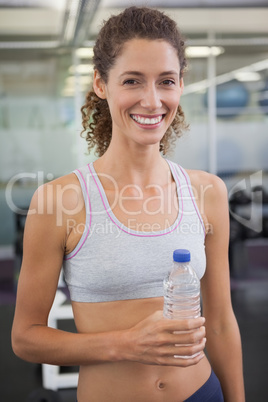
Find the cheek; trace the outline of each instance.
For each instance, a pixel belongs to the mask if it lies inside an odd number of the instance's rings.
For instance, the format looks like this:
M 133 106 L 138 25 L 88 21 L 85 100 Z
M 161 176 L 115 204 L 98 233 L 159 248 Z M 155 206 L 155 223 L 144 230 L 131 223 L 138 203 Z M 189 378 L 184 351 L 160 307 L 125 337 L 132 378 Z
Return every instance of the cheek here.
M 177 114 L 177 109 L 180 103 L 180 94 L 176 93 L 173 93 L 175 94 L 170 95 L 166 102 L 166 104 L 171 112 L 173 117 L 174 115 L 175 117 L 176 112 Z
M 178 106 L 180 102 L 181 94 L 180 92 L 174 91 L 174 92 L 170 97 L 170 103 L 174 105 L 174 106 Z
M 128 112 L 128 110 L 132 108 L 137 102 L 137 97 L 132 94 L 122 93 L 123 92 L 115 94 L 115 95 L 110 103 L 112 109 L 114 113 L 118 114 L 119 113 L 123 113 Z

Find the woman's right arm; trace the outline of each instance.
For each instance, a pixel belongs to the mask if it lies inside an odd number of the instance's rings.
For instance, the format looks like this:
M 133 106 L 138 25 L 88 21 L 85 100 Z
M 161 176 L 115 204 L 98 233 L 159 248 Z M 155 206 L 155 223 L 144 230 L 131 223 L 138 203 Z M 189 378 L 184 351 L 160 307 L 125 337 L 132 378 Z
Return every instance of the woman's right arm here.
M 27 361 L 60 365 L 85 364 L 90 359 L 94 359 L 93 353 L 95 349 L 91 345 L 89 341 L 90 336 L 70 333 L 47 327 L 48 317 L 56 292 L 68 235 L 67 229 L 68 219 L 75 218 L 73 213 L 78 205 L 77 185 L 70 186 L 70 182 L 65 176 L 41 187 L 36 191 L 32 199 L 25 225 L 23 251 L 23 258 L 18 285 L 16 306 L 12 332 L 12 344 L 15 354 Z M 87 351 L 92 349 L 92 356 L 88 358 Z M 96 340 L 101 342 L 101 336 Z M 99 360 L 100 356 L 95 357 Z
M 202 318 L 188 321 L 167 320 L 162 318 L 162 312 L 157 312 L 130 329 L 92 334 L 71 333 L 48 327 L 48 316 L 53 303 L 56 292 L 68 235 L 68 219 L 76 219 L 75 209 L 78 203 L 77 189 L 71 187 L 66 176 L 39 188 L 33 196 L 25 226 L 23 252 L 23 260 L 18 285 L 16 306 L 12 332 L 12 346 L 15 354 L 26 361 L 59 365 L 87 365 L 111 361 L 134 361 L 146 364 L 185 366 L 196 364 L 203 356 L 203 352 L 197 357 L 190 359 L 173 358 L 177 354 L 191 355 L 203 350 L 205 345 L 204 339 L 205 333 Z M 174 334 L 174 331 L 179 331 L 192 328 L 192 334 Z M 190 344 L 190 346 L 179 347 L 175 344 Z M 64 185 L 68 186 L 68 190 L 64 191 Z

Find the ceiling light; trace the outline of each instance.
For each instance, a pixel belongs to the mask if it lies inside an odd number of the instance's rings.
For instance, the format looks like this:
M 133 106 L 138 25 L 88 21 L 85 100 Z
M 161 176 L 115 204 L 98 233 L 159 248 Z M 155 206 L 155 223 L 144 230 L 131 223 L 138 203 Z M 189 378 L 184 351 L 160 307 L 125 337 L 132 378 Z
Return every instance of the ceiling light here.
M 71 85 L 68 85 L 63 88 L 62 93 L 63 96 L 75 96 L 75 95 L 77 91 L 75 87 Z M 81 93 L 81 92 L 84 93 L 90 90 L 89 86 L 87 85 L 80 85 L 79 88 L 78 92 Z
M 78 80 L 79 84 L 86 85 L 88 85 L 92 83 L 92 78 L 89 76 L 81 76 L 77 78 L 79 79 Z M 74 85 L 76 81 L 76 77 L 74 76 L 68 76 L 65 81 L 67 85 Z
M 49 7 L 55 8 L 63 10 L 65 5 L 66 0 L 0 0 L 0 5 L 1 7 L 6 6 L 16 8 L 31 7 L 33 8 L 38 7 L 42 8 Z
M 57 41 L 7 41 L 2 41 L 4 42 L 0 42 L 0 49 L 44 49 L 55 48 L 59 46 L 59 42 Z
M 91 59 L 93 56 L 93 48 L 80 48 L 76 50 L 76 54 L 79 58 L 86 59 Z
M 261 80 L 261 76 L 258 72 L 248 71 L 240 71 L 242 72 L 238 72 L 235 74 L 235 78 L 240 81 L 246 82 L 247 81 L 257 81 Z
M 211 47 L 207 46 L 190 46 L 186 47 L 186 56 L 190 58 L 203 58 L 211 56 L 218 56 L 223 53 L 224 53 L 224 48 L 219 46 L 213 46 Z
M 77 92 L 75 91 L 84 92 L 89 91 L 92 83 L 92 78 L 89 76 L 80 76 L 76 77 L 74 76 L 70 76 L 66 78 L 64 87 L 62 92 L 63 96 L 72 96 Z
M 70 66 L 69 71 L 72 74 L 76 74 L 74 73 L 81 74 L 91 74 L 93 71 L 93 65 L 91 64 L 79 64 L 81 65 L 74 66 Z
M 70 97 L 74 97 L 75 93 L 75 90 L 72 88 L 64 88 L 61 94 L 63 95 L 61 96 L 67 97 L 72 96 Z

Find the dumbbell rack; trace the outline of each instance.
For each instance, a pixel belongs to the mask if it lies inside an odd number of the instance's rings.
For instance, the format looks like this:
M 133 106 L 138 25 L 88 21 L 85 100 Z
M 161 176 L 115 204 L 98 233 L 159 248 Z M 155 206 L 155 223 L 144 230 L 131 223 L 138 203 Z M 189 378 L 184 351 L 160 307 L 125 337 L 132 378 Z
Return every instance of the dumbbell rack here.
M 78 378 L 78 373 L 60 373 L 60 366 L 49 365 L 47 364 L 42 364 L 42 382 L 44 388 L 49 389 L 56 391 L 63 388 L 77 388 Z M 59 281 L 59 285 L 56 293 L 52 308 L 51 309 L 48 320 L 48 326 L 54 328 L 58 328 L 58 321 L 68 319 L 73 320 L 73 314 L 71 304 L 66 304 L 67 299 L 66 295 L 61 289 L 64 284 L 61 276 Z

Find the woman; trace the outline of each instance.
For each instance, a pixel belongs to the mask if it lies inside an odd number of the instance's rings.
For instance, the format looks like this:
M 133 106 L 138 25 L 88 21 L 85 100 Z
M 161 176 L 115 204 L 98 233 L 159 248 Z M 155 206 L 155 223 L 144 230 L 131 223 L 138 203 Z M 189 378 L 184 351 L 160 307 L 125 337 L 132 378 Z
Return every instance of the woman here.
M 60 365 L 80 365 L 77 397 L 79 402 L 92 402 L 223 401 L 232 402 L 244 402 L 240 335 L 231 305 L 228 260 L 228 204 L 225 186 L 219 178 L 204 172 L 188 171 L 162 157 L 160 150 L 165 154 L 171 144 L 186 126 L 179 102 L 183 89 L 183 73 L 185 69 L 184 43 L 174 21 L 159 11 L 146 8 L 132 7 L 106 21 L 99 34 L 94 50 L 94 83 L 83 109 L 83 124 L 90 148 L 95 147 L 100 157 L 97 161 L 39 188 L 33 196 L 24 234 L 24 254 L 19 284 L 12 336 L 14 352 L 24 360 Z M 203 307 L 203 317 L 185 320 L 169 320 L 163 318 L 163 280 L 171 267 L 172 253 L 175 248 L 189 248 L 192 255 L 192 263 L 201 280 Z M 68 333 L 47 327 L 47 319 L 55 294 L 62 263 L 71 297 L 77 334 Z M 203 353 L 206 344 L 208 357 Z M 178 356 L 192 356 L 185 359 Z

